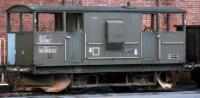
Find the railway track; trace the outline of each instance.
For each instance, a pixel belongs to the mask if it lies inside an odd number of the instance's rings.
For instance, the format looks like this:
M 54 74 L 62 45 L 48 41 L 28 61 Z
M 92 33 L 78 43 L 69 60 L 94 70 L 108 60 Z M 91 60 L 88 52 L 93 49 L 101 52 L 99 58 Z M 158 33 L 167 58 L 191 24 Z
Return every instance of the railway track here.
M 159 93 L 164 92 L 168 93 L 175 92 L 192 91 L 200 91 L 200 89 L 193 85 L 189 86 L 181 86 L 175 89 L 171 89 L 169 90 L 160 88 L 154 89 L 156 88 L 138 88 L 122 87 L 111 87 L 95 88 L 79 89 L 68 90 L 58 93 L 48 93 L 41 91 L 43 90 L 27 91 L 20 91 L 14 90 L 10 91 L 8 90 L 0 91 L 0 97 L 20 97 L 37 96 L 66 96 L 81 95 L 90 94 L 94 95 L 99 94 L 110 94 L 114 93 L 115 94 L 132 93 Z

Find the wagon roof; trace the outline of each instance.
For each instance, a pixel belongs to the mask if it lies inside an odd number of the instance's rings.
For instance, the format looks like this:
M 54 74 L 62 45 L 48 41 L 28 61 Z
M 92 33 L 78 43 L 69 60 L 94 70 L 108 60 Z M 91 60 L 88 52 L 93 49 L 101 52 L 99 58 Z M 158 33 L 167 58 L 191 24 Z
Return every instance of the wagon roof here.
M 32 5 L 15 5 L 6 10 L 8 13 L 23 12 L 55 12 L 60 11 L 60 12 L 64 11 L 73 12 L 132 12 L 149 13 L 185 13 L 186 11 L 176 7 L 135 7 L 117 6 L 89 6 L 71 5 L 64 5 L 50 6 Z

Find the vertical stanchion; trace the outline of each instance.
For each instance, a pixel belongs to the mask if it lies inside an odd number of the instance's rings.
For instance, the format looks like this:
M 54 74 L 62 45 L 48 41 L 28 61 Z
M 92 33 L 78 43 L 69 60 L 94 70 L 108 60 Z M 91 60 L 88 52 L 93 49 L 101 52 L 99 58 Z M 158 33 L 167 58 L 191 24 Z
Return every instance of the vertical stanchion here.
M 5 38 L 0 38 L 0 65 L 2 67 L 3 65 L 5 65 L 6 61 L 5 57 L 6 57 L 6 41 Z M 1 82 L 0 85 L 9 85 L 5 82 L 5 75 L 4 75 L 4 72 L 1 73 Z M 3 47 L 3 55 L 2 55 L 2 47 Z M 3 57 L 3 60 L 2 60 Z M 2 57 L 2 56 L 4 56 Z
M 2 41 L 0 37 L 0 66 L 2 66 Z M 3 83 L 4 82 L 3 77 L 3 71 L 1 74 L 1 83 Z

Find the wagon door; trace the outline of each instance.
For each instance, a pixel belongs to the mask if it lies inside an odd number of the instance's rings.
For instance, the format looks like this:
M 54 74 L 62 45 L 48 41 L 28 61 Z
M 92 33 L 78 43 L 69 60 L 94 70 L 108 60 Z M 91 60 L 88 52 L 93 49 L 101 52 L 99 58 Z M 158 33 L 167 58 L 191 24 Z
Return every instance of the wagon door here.
M 158 18 L 156 14 L 143 14 L 143 17 L 150 17 L 148 18 L 146 18 L 142 21 L 147 24 L 143 24 L 144 28 L 142 28 L 141 38 L 142 46 L 142 58 L 143 62 L 153 62 L 157 60 L 158 60 L 158 53 L 159 55 L 158 50 L 159 50 L 158 47 L 158 35 L 157 37 L 158 33 L 158 27 L 157 29 L 158 21 L 157 22 Z M 149 20 L 150 19 L 150 22 Z
M 157 50 L 157 40 L 156 35 L 158 35 L 154 32 L 148 32 L 146 31 L 142 33 L 142 47 L 143 51 L 142 49 L 143 53 L 142 54 L 144 62 L 145 61 L 155 61 L 157 58 L 157 53 L 158 55 Z
M 68 57 L 64 57 L 69 59 L 65 59 L 65 60 L 70 62 L 71 63 L 76 63 L 81 62 L 81 37 L 82 39 L 81 34 L 83 33 L 79 32 L 69 32 L 68 35 L 68 43 L 67 41 L 68 45 L 69 46 L 65 46 L 67 47 L 65 51 L 68 51 L 65 53 L 68 53 Z
M 82 18 L 83 20 L 82 14 L 78 13 L 67 13 L 66 17 L 68 18 L 66 18 L 67 24 L 67 35 L 66 39 L 67 37 L 65 44 L 66 44 L 65 47 L 66 54 L 65 55 L 65 60 L 67 63 L 74 64 L 80 63 L 82 58 L 82 54 L 81 51 L 83 50 L 81 45 L 82 35 L 83 33 L 82 32 L 83 24 L 82 26 L 83 21 Z

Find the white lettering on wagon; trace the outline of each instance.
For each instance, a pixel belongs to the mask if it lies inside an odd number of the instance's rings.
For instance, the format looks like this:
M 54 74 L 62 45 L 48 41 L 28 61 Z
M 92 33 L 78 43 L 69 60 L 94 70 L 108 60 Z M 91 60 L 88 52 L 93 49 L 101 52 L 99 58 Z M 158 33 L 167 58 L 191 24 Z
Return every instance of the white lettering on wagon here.
M 168 55 L 168 59 L 172 59 L 170 60 L 175 59 L 179 59 L 180 58 L 178 53 L 169 53 Z
M 38 48 L 39 53 L 57 53 L 57 46 L 39 46 L 39 50 Z
M 39 43 L 51 43 L 53 39 L 52 35 L 39 35 L 38 38 Z

